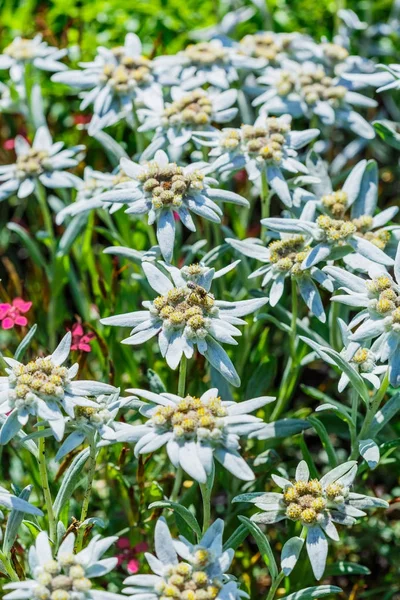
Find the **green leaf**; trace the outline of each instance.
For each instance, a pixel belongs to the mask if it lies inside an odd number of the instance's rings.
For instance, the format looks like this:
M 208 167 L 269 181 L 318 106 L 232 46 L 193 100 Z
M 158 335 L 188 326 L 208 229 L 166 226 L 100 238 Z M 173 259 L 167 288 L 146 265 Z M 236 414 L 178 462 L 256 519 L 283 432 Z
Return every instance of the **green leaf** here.
M 297 592 L 285 596 L 280 600 L 299 600 L 318 599 L 324 596 L 329 595 L 333 593 L 338 593 L 343 592 L 341 588 L 334 586 L 326 585 L 321 586 L 313 587 L 306 588 Z
M 233 533 L 228 539 L 223 546 L 223 551 L 230 549 L 236 550 L 242 543 L 246 539 L 249 534 L 249 530 L 247 526 L 242 523 Z
M 349 363 L 337 352 L 333 349 L 319 344 L 313 340 L 300 335 L 300 339 L 301 339 L 317 352 L 325 361 L 324 354 L 339 367 L 339 369 L 347 375 L 352 385 L 366 404 L 368 405 L 370 400 L 367 388 L 364 381 L 355 369 L 351 367 Z
M 201 536 L 201 529 L 196 519 L 192 513 L 185 507 L 178 503 L 170 501 L 165 500 L 155 502 L 149 505 L 149 509 L 154 508 L 168 508 L 172 510 L 177 512 L 185 521 L 196 533 L 199 539 Z
M 20 361 L 34 336 L 37 329 L 37 325 L 35 323 L 30 329 L 17 348 L 14 355 L 15 360 Z
M 58 519 L 61 511 L 72 495 L 77 485 L 83 468 L 89 456 L 89 448 L 84 448 L 74 459 L 65 473 L 57 495 L 54 502 L 53 507 L 55 518 Z
M 18 235 L 23 243 L 26 247 L 29 253 L 30 258 L 36 263 L 36 265 L 44 269 L 48 274 L 48 268 L 45 260 L 41 252 L 37 243 L 31 238 L 26 230 L 22 227 L 16 223 L 11 222 L 7 224 L 7 228 Z
M 10 514 L 8 519 L 2 547 L 3 553 L 7 555 L 10 551 L 13 545 L 17 535 L 20 526 L 24 518 L 25 513 L 22 511 L 13 509 Z M 24 488 L 18 497 L 23 500 L 28 501 L 33 485 L 29 485 Z
M 270 544 L 268 539 L 256 523 L 252 522 L 251 520 L 244 516 L 238 516 L 239 520 L 246 526 L 254 538 L 256 542 L 265 563 L 269 569 L 272 580 L 275 580 L 278 575 L 278 569 Z
M 374 121 L 372 124 L 374 128 L 378 134 L 384 141 L 386 143 L 395 149 L 400 150 L 400 135 L 392 126 L 391 122 L 387 121 Z
M 383 427 L 388 424 L 391 419 L 395 416 L 400 409 L 400 392 L 398 392 L 377 412 L 372 422 L 371 427 L 369 433 L 372 439 L 376 437 L 376 436 Z
M 339 561 L 333 564 L 328 565 L 325 571 L 325 576 L 353 575 L 368 575 L 371 573 L 368 568 L 360 564 L 342 561 Z
M 336 467 L 338 463 L 335 451 L 326 429 L 322 422 L 316 417 L 309 416 L 307 420 L 311 423 L 320 439 L 323 446 L 327 454 L 329 463 L 331 468 Z

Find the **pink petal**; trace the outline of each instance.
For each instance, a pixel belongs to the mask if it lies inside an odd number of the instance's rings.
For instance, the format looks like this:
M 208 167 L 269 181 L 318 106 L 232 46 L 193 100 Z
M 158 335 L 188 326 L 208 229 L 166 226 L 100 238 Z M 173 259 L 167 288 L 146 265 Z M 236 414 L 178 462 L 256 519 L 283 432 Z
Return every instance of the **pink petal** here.
M 83 331 L 82 325 L 79 323 L 75 323 L 72 327 L 72 328 L 71 332 L 73 336 L 82 336 L 84 332 Z
M 133 549 L 136 553 L 142 552 L 146 552 L 149 548 L 149 545 L 145 542 L 141 542 L 137 544 L 136 544 Z
M 85 343 L 89 342 L 95 338 L 96 336 L 96 334 L 92 332 L 90 332 L 82 336 L 81 341 Z
M 10 304 L 6 303 L 0 303 L 0 319 L 4 318 L 4 317 L 12 307 L 11 306 Z
M 125 549 L 130 548 L 130 543 L 129 538 L 125 537 L 122 537 L 117 541 L 116 546 L 121 549 Z
M 2 321 L 2 328 L 6 330 L 6 329 L 10 329 L 14 327 L 14 321 L 13 319 L 9 317 L 5 317 Z
M 78 350 L 79 348 L 78 344 L 76 343 L 72 343 L 71 346 L 71 350 Z
M 26 301 L 20 298 L 15 298 L 12 303 L 14 307 L 21 311 L 21 312 L 25 313 L 30 310 L 31 306 L 32 306 L 32 302 Z
M 15 319 L 15 324 L 21 326 L 26 326 L 28 322 L 27 318 L 23 316 L 17 316 Z
M 91 348 L 89 344 L 87 344 L 80 342 L 78 345 L 79 350 L 86 352 L 90 352 L 91 350 Z
M 139 561 L 136 559 L 131 559 L 127 564 L 127 571 L 132 574 L 138 572 L 139 568 Z

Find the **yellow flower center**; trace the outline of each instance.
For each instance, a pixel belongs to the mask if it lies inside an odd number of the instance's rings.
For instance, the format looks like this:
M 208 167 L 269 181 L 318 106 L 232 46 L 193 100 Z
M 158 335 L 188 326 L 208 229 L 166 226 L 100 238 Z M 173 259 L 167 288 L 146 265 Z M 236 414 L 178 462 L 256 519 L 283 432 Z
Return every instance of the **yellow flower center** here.
M 328 501 L 336 502 L 342 499 L 344 489 L 342 485 L 338 484 L 332 484 L 324 491 L 319 481 L 315 479 L 308 482 L 301 481 L 295 482 L 284 490 L 283 496 L 283 500 L 286 505 L 286 516 L 290 519 L 295 521 L 299 520 L 306 525 L 311 525 L 317 522 L 319 515 L 326 509 Z
M 151 420 L 155 428 L 162 432 L 167 431 L 173 431 L 176 437 L 183 437 L 190 438 L 195 437 L 203 439 L 218 439 L 222 436 L 224 427 L 222 419 L 228 414 L 219 397 L 211 398 L 204 402 L 195 397 L 188 396 L 175 405 L 163 406 L 158 407 Z
M 163 123 L 166 125 L 187 125 L 200 126 L 209 124 L 211 122 L 212 108 L 212 103 L 206 91 L 199 89 L 187 94 L 178 100 L 171 103 L 163 112 Z
M 137 177 L 142 184 L 144 191 L 151 195 L 153 207 L 155 209 L 161 209 L 166 207 L 179 208 L 182 204 L 182 198 L 190 191 L 202 190 L 204 186 L 204 174 L 197 170 L 190 173 L 184 173 L 183 167 L 179 167 L 174 163 L 170 163 L 165 167 L 161 167 L 154 161 L 147 163 L 147 170 Z
M 19 401 L 25 404 L 35 401 L 35 395 L 46 401 L 55 398 L 63 398 L 65 387 L 69 384 L 68 375 L 68 368 L 54 365 L 50 358 L 39 358 L 34 361 L 30 362 L 26 365 L 19 365 L 13 368 L 11 374 L 9 375 L 10 401 L 13 406 L 18 405 Z

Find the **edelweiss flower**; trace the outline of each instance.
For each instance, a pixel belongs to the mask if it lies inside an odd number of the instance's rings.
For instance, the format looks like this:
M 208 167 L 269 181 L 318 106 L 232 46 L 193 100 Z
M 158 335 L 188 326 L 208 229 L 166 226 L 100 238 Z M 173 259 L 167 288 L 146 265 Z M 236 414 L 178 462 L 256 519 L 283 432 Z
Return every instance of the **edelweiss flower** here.
M 156 265 L 146 261 L 142 266 L 150 286 L 160 295 L 152 301 L 142 302 L 146 310 L 108 317 L 100 321 L 105 325 L 133 327 L 130 337 L 126 338 L 122 343 L 138 345 L 157 335 L 161 353 L 171 369 L 176 369 L 184 353 L 187 358 L 193 357 L 195 345 L 202 355 L 231 383 L 236 386 L 240 386 L 240 379 L 231 361 L 219 342 L 236 345 L 235 336 L 242 335 L 236 325 L 245 325 L 245 321 L 239 318 L 255 311 L 267 302 L 267 298 L 260 298 L 234 302 L 216 300 L 209 290 L 213 280 L 223 275 L 235 267 L 236 263 L 218 271 L 200 264 L 195 264 L 178 269 L 168 265 L 162 264 L 172 278 L 170 280 Z
M 214 189 L 210 185 L 218 185 L 217 181 L 207 175 L 211 168 L 208 163 L 198 162 L 182 167 L 170 161 L 165 151 L 159 150 L 152 161 L 142 164 L 135 163 L 125 158 L 121 158 L 121 168 L 129 179 L 120 184 L 116 189 L 102 194 L 99 198 L 105 202 L 115 202 L 129 205 L 125 213 L 138 215 L 147 214 L 149 226 L 157 221 L 157 237 L 163 257 L 170 263 L 173 255 L 175 232 L 175 222 L 174 213 L 178 215 L 184 225 L 191 231 L 197 231 L 189 211 L 220 224 L 222 211 L 214 200 L 232 203 L 248 207 L 249 203 L 246 199 L 236 193 L 220 189 Z
M 155 136 L 152 142 L 143 153 L 142 158 L 152 157 L 155 151 L 169 144 L 180 147 L 190 141 L 195 133 L 203 131 L 217 131 L 211 124 L 229 122 L 236 116 L 238 109 L 232 107 L 237 97 L 237 91 L 233 89 L 224 91 L 196 89 L 190 92 L 185 91 L 178 87 L 171 87 L 171 93 L 172 103 L 165 103 L 161 95 L 151 94 L 143 94 L 142 99 L 146 107 L 138 110 L 138 117 L 143 123 L 138 130 L 145 131 L 155 130 Z
M 84 550 L 74 555 L 75 534 L 69 533 L 61 543 L 55 558 L 46 532 L 42 531 L 36 536 L 35 545 L 30 547 L 29 556 L 29 565 L 32 579 L 5 584 L 3 589 L 11 591 L 4 596 L 4 600 L 35 600 L 116 600 L 124 597 L 117 594 L 108 592 L 102 589 L 92 590 L 92 579 L 101 576 L 105 575 L 115 568 L 118 558 L 100 558 L 118 538 L 114 537 L 101 538 L 101 536 L 95 536 Z
M 118 204 L 111 207 L 97 198 L 107 190 L 112 189 L 122 183 L 130 179 L 120 170 L 114 173 L 105 173 L 94 170 L 88 165 L 84 170 L 84 176 L 83 180 L 79 179 L 76 186 L 78 191 L 75 202 L 74 202 L 60 210 L 56 217 L 56 224 L 62 224 L 67 216 L 75 216 L 82 213 L 88 212 L 97 208 L 109 209 L 110 214 L 121 208 Z
M 345 181 L 343 187 L 334 191 L 332 182 L 329 176 L 326 163 L 312 150 L 305 161 L 310 174 L 320 181 L 311 184 L 312 193 L 299 187 L 295 189 L 293 200 L 295 204 L 300 204 L 302 200 L 315 201 L 317 209 L 330 218 L 334 229 L 343 229 L 343 222 L 350 223 L 355 226 L 357 236 L 371 243 L 382 251 L 388 249 L 389 243 L 393 240 L 397 244 L 397 240 L 400 230 L 399 226 L 387 226 L 388 222 L 392 220 L 399 210 L 397 206 L 390 207 L 376 214 L 378 198 L 378 169 L 375 160 L 368 161 L 363 160 L 356 164 L 350 172 Z M 344 261 L 355 270 L 372 271 L 376 262 L 367 258 L 365 252 L 360 250 L 344 256 Z M 367 252 L 372 249 L 367 247 Z
M 315 267 L 303 270 L 301 266 L 310 250 L 304 235 L 282 235 L 280 240 L 271 241 L 266 248 L 261 240 L 252 238 L 242 241 L 229 238 L 224 240 L 234 248 L 246 256 L 256 259 L 266 264 L 250 274 L 249 278 L 263 276 L 261 286 L 269 289 L 268 298 L 271 306 L 275 306 L 279 301 L 284 291 L 285 280 L 289 277 L 295 281 L 301 296 L 309 309 L 321 322 L 326 322 L 326 317 L 319 292 L 313 280 L 329 291 L 333 293 L 333 285 L 329 278 L 319 269 Z
M 49 132 L 46 126 L 42 126 L 37 131 L 31 147 L 26 139 L 18 135 L 15 140 L 15 149 L 17 157 L 16 163 L 10 165 L 0 166 L 0 193 L 0 201 L 9 198 L 12 194 L 17 193 L 18 198 L 25 198 L 34 192 L 38 181 L 46 187 L 52 189 L 78 187 L 81 181 L 76 175 L 64 170 L 76 166 L 80 161 L 85 147 L 81 145 L 62 150 L 64 144 L 60 142 L 53 143 Z
M 12 358 L 2 357 L 9 366 L 6 377 L 0 377 L 0 413 L 5 414 L 9 413 L 0 433 L 0 443 L 4 444 L 17 434 L 20 429 L 27 424 L 30 415 L 38 417 L 48 422 L 55 438 L 60 441 L 64 435 L 65 421 L 61 408 L 73 419 L 76 406 L 97 408 L 96 403 L 83 396 L 95 397 L 101 394 L 107 394 L 114 393 L 117 389 L 110 385 L 94 381 L 72 381 L 78 371 L 78 363 L 69 368 L 61 366 L 68 359 L 71 343 L 71 333 L 69 332 L 63 338 L 53 353 L 47 357 L 34 360 L 25 365 Z
M 258 82 L 267 86 L 267 90 L 253 101 L 254 106 L 262 105 L 261 111 L 270 114 L 279 114 L 290 113 L 295 119 L 304 116 L 310 120 L 315 114 L 323 124 L 330 126 L 334 124 L 348 128 L 361 137 L 371 139 L 375 137 L 374 128 L 352 107 L 357 106 L 369 108 L 378 106 L 376 101 L 363 95 L 348 89 L 338 77 L 331 76 L 326 71 L 323 65 L 308 61 L 301 64 L 294 61 L 284 61 L 280 68 L 267 67 L 266 74 L 259 78 Z
M 177 469 L 180 465 L 188 475 L 201 483 L 205 483 L 212 471 L 214 458 L 224 466 L 227 470 L 240 479 L 249 481 L 254 479 L 254 474 L 239 453 L 239 438 L 248 436 L 257 437 L 257 431 L 263 428 L 264 424 L 261 419 L 248 414 L 275 400 L 273 397 L 261 397 L 237 403 L 229 401 L 221 401 L 217 389 L 213 388 L 207 391 L 199 398 L 188 395 L 184 398 L 168 393 L 156 394 L 147 390 L 134 389 L 126 390 L 149 401 L 141 404 L 140 413 L 149 418 L 145 425 L 131 426 L 116 437 L 116 441 L 136 442 L 135 456 L 153 452 L 165 445 L 169 458 Z
M 233 82 L 238 80 L 240 71 L 251 71 L 260 69 L 266 65 L 265 59 L 253 58 L 240 53 L 237 46 L 225 45 L 218 38 L 213 40 L 190 45 L 184 50 L 174 55 L 155 57 L 154 64 L 155 72 L 161 74 L 167 72 L 178 80 L 181 88 L 187 90 L 192 90 L 208 84 L 220 89 L 228 89 Z
M 40 516 L 42 516 L 43 512 L 25 500 L 16 496 L 12 494 L 4 487 L 0 486 L 0 506 L 4 507 L 10 510 L 15 510 L 29 514 Z M 0 510 L 0 516 L 3 516 L 1 512 Z
M 17 83 L 21 82 L 23 78 L 26 64 L 31 63 L 35 68 L 49 72 L 60 71 L 66 69 L 66 65 L 58 61 L 68 53 L 67 49 L 59 49 L 55 47 L 48 46 L 47 42 L 42 41 L 42 35 L 38 34 L 32 39 L 17 37 L 5 48 L 0 56 L 0 70 L 5 69 L 10 69 L 10 75 L 12 80 Z
M 154 77 L 152 62 L 141 54 L 142 46 L 139 37 L 132 33 L 126 35 L 124 46 L 109 49 L 102 47 L 97 47 L 97 54 L 93 62 L 79 63 L 83 70 L 73 70 L 53 75 L 52 80 L 84 91 L 81 96 L 83 99 L 81 105 L 81 111 L 93 104 L 94 114 L 88 129 L 90 136 L 110 125 L 114 124 L 124 117 L 131 115 L 132 111 L 132 103 L 140 89 L 151 89 L 153 93 L 160 93 Z
M 124 583 L 129 586 L 121 591 L 133 599 L 162 600 L 173 597 L 179 600 L 191 600 L 198 597 L 204 600 L 236 600 L 247 595 L 239 590 L 237 582 L 229 579 L 225 572 L 229 568 L 234 556 L 234 552 L 231 548 L 223 552 L 223 544 L 222 540 L 224 525 L 222 519 L 218 519 L 208 529 L 198 544 L 193 545 L 181 535 L 179 541 L 172 538 L 167 523 L 161 517 L 157 522 L 155 529 L 155 546 L 156 556 L 149 553 L 144 554 L 154 574 L 146 575 L 134 575 L 125 579 Z
M 269 64 L 278 65 L 285 58 L 289 55 L 296 54 L 296 48 L 305 43 L 310 43 L 310 39 L 307 37 L 298 33 L 277 33 L 270 31 L 262 31 L 255 34 L 247 35 L 240 40 L 239 45 L 239 51 L 248 56 L 263 59 Z
M 199 142 L 213 147 L 210 153 L 210 157 L 214 156 L 218 157 L 215 166 L 224 174 L 245 168 L 248 172 L 250 180 L 259 179 L 264 172 L 271 187 L 286 206 L 292 206 L 292 200 L 288 185 L 281 170 L 294 174 L 308 172 L 306 167 L 296 159 L 297 155 L 296 150 L 305 146 L 319 134 L 319 129 L 310 129 L 299 132 L 291 130 L 291 115 L 285 115 L 278 118 L 261 116 L 257 118 L 253 126 L 243 124 L 240 129 L 226 128 L 218 132 L 197 134 L 195 139 Z
M 358 268 L 374 268 L 374 265 L 392 265 L 394 260 L 383 251 L 390 239 L 390 231 L 381 227 L 397 213 L 398 207 L 390 208 L 373 217 L 376 206 L 376 166 L 374 162 L 360 161 L 349 174 L 341 189 L 332 192 L 332 185 L 324 167 L 317 155 L 311 154 L 306 164 L 313 173 L 319 173 L 321 183 L 313 186 L 316 196 L 300 189 L 297 194 L 304 192 L 309 200 L 304 208 L 300 218 L 265 218 L 260 222 L 270 229 L 278 232 L 304 235 L 308 241 L 316 243 L 303 261 L 301 268 L 307 269 L 323 261 L 330 260 L 347 255 L 354 249 L 356 253 L 353 260 L 349 257 L 349 264 Z M 315 216 L 315 208 L 323 209 L 323 214 Z M 346 214 L 351 207 L 350 217 Z
M 357 461 L 346 462 L 331 470 L 319 480 L 315 479 L 309 481 L 309 471 L 306 461 L 301 461 L 296 470 L 295 483 L 280 476 L 272 475 L 274 482 L 283 489 L 283 493 L 268 493 L 260 492 L 241 495 L 235 498 L 233 502 L 251 502 L 263 511 L 252 516 L 251 519 L 257 523 L 270 524 L 286 519 L 301 523 L 307 529 L 306 548 L 316 580 L 323 576 L 325 568 L 328 549 L 328 542 L 325 535 L 337 542 L 339 537 L 334 523 L 350 526 L 356 522 L 356 518 L 365 516 L 364 508 L 381 507 L 387 508 L 388 503 L 380 499 L 355 493 L 349 491 L 357 472 Z
M 391 384 L 396 387 L 400 385 L 400 247 L 398 248 L 394 268 L 395 280 L 386 271 L 370 279 L 364 279 L 337 267 L 325 267 L 324 269 L 339 285 L 347 295 L 334 295 L 331 300 L 343 303 L 352 307 L 359 307 L 364 309 L 349 323 L 350 330 L 359 325 L 357 330 L 349 337 L 350 341 L 359 343 L 375 340 L 371 347 L 371 351 L 381 363 L 389 362 L 389 379 Z
M 74 418 L 70 417 L 66 419 L 66 426 L 73 429 L 60 447 L 55 458 L 60 461 L 67 454 L 82 444 L 86 438 L 90 440 L 97 437 L 109 440 L 113 440 L 117 438 L 119 432 L 126 427 L 125 423 L 120 423 L 115 420 L 120 409 L 131 402 L 131 398 L 120 398 L 118 391 L 111 395 L 101 395 L 97 397 L 95 406 L 76 406 L 74 412 Z

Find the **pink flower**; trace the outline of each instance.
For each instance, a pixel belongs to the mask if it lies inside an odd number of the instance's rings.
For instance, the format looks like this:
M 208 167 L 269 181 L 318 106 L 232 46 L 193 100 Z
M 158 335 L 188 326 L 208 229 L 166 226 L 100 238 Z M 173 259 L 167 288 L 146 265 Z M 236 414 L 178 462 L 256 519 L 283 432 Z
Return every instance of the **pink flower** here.
M 127 571 L 131 574 L 137 573 L 139 569 L 139 561 L 136 559 L 132 559 L 128 561 L 127 566 Z
M 0 320 L 2 329 L 12 329 L 15 325 L 22 326 L 26 326 L 28 322 L 27 318 L 23 314 L 29 311 L 32 305 L 32 302 L 27 302 L 20 298 L 15 298 L 12 302 L 12 304 L 6 303 L 0 303 Z
M 139 572 L 140 562 L 136 556 L 141 553 L 146 551 L 150 548 L 146 542 L 140 542 L 132 547 L 128 537 L 122 537 L 117 541 L 116 545 L 120 552 L 117 554 L 118 562 L 118 567 L 126 563 L 126 568 L 129 574 L 133 574 Z
M 90 342 L 97 336 L 92 332 L 85 333 L 82 326 L 80 322 L 73 324 L 71 332 L 72 334 L 72 339 L 71 350 L 79 350 L 85 352 L 90 352 L 91 350 Z

